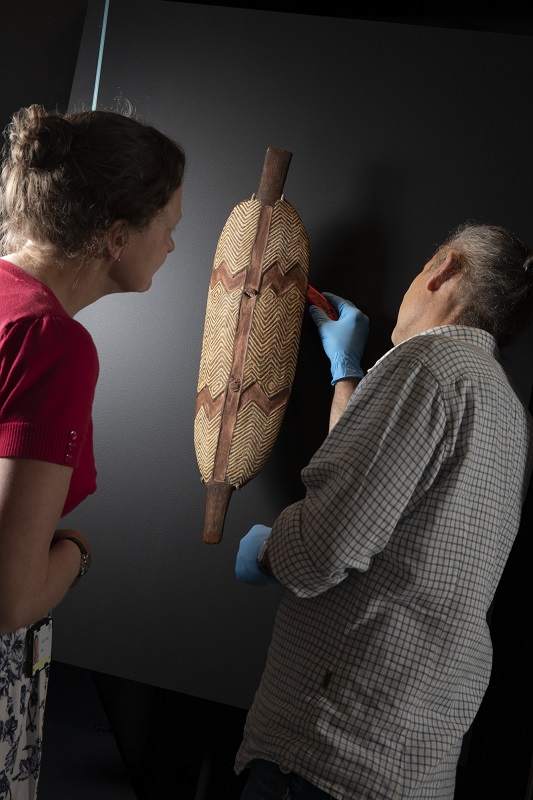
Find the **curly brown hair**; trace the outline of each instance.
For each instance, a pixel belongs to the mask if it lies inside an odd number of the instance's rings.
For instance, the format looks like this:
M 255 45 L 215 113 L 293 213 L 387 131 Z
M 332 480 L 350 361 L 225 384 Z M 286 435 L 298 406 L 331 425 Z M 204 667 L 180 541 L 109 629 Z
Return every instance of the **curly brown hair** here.
M 124 111 L 84 110 L 67 113 L 46 110 L 41 105 L 31 105 L 14 113 L 4 133 L 3 161 L 0 180 L 0 232 L 3 253 L 17 250 L 29 239 L 43 245 L 59 248 L 68 256 L 92 257 L 101 254 L 107 229 L 117 220 L 125 220 L 134 230 L 143 230 L 168 202 L 173 192 L 182 185 L 186 157 L 181 146 L 155 128 L 136 119 L 130 105 Z

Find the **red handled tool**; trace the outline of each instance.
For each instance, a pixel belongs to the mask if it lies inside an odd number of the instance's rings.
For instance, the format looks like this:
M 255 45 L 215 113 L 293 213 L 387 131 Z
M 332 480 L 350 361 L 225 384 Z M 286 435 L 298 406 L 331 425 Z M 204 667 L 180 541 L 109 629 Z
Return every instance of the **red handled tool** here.
M 337 320 L 339 316 L 338 312 L 326 297 L 308 283 L 306 294 L 306 300 L 311 305 L 315 305 L 323 311 L 333 320 Z

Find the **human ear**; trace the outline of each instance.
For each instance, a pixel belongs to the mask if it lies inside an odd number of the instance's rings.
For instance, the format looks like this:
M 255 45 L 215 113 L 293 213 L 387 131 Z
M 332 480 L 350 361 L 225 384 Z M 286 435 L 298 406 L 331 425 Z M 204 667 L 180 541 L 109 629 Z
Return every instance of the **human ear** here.
M 126 245 L 128 240 L 128 228 L 127 223 L 123 220 L 116 220 L 108 229 L 106 235 L 106 248 L 112 259 L 118 261 L 122 252 Z
M 454 252 L 450 250 L 446 254 L 441 263 L 432 269 L 427 280 L 426 289 L 431 292 L 436 291 L 447 281 L 459 272 L 460 268 L 459 260 Z

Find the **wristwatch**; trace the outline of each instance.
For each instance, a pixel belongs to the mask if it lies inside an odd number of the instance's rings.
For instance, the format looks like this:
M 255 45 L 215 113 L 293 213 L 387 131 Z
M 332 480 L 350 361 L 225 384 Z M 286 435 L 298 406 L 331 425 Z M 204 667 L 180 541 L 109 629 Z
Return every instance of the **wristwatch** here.
M 81 555 L 80 564 L 80 570 L 77 576 L 71 586 L 76 585 L 80 578 L 88 572 L 92 562 L 92 558 L 90 553 L 79 539 L 73 536 L 63 536 L 59 541 L 68 539 L 75 543 L 78 547 Z

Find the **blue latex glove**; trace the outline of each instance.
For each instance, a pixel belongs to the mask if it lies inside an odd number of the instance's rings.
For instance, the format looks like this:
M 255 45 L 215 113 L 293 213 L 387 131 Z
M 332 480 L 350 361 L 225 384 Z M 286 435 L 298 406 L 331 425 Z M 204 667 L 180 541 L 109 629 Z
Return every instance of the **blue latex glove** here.
M 258 561 L 259 552 L 263 544 L 268 538 L 272 528 L 259 524 L 253 526 L 240 542 L 236 560 L 235 572 L 237 580 L 254 585 L 266 585 L 272 583 L 279 583 L 277 579 L 262 570 Z
M 309 311 L 318 329 L 324 350 L 330 360 L 332 380 L 332 385 L 342 378 L 361 378 L 365 376 L 360 363 L 368 336 L 369 326 L 369 319 L 352 303 L 332 293 L 324 292 L 324 296 L 329 300 L 339 313 L 339 320 L 332 320 L 318 306 L 310 305 Z

